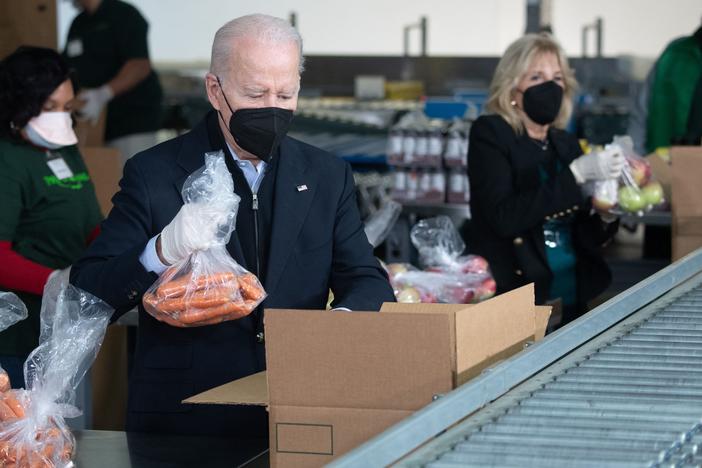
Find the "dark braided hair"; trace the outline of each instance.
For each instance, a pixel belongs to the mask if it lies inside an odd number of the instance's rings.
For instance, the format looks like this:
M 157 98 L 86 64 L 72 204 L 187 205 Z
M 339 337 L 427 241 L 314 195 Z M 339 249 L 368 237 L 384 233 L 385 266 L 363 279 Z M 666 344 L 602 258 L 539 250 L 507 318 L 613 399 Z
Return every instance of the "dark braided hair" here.
M 69 66 L 63 57 L 53 49 L 29 46 L 20 46 L 17 50 L 0 61 L 0 137 L 19 138 L 19 132 L 28 122 L 32 118 L 40 114 L 44 104 L 54 91 L 67 79 L 71 78 Z

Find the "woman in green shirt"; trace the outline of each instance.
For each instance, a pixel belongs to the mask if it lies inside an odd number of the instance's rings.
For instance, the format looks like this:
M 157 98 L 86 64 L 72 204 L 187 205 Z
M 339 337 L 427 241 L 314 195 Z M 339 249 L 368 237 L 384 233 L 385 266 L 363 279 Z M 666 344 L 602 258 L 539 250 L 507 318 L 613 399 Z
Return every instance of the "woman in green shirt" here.
M 0 201 L 0 290 L 15 292 L 27 306 L 30 317 L 0 334 L 0 364 L 9 374 L 14 387 L 23 387 L 22 365 L 27 356 L 38 344 L 41 297 L 44 286 L 51 275 L 70 266 L 82 253 L 88 242 L 95 234 L 102 218 L 92 183 L 76 144 L 77 139 L 72 127 L 71 111 L 75 97 L 66 62 L 58 53 L 50 49 L 31 47 L 21 47 L 0 62 Z

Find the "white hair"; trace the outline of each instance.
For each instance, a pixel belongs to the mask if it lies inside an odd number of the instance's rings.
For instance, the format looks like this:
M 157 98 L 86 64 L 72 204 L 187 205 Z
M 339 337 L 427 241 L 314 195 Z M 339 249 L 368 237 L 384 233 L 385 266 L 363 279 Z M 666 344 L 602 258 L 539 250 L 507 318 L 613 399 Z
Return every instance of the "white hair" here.
M 226 23 L 216 32 L 212 47 L 210 72 L 218 76 L 222 73 L 227 71 L 231 64 L 230 59 L 235 47 L 232 43 L 235 39 L 247 37 L 259 39 L 265 42 L 278 43 L 295 42 L 299 50 L 299 74 L 304 71 L 304 57 L 302 51 L 302 39 L 299 33 L 293 26 L 283 19 L 263 14 L 252 14 L 237 18 Z

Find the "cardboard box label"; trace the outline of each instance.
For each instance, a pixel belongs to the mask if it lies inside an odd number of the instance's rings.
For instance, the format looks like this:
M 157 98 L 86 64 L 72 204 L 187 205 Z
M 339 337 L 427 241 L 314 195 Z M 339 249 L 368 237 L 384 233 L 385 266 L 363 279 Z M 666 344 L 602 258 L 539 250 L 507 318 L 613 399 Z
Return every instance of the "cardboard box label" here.
M 318 455 L 333 455 L 333 426 L 326 424 L 309 424 L 278 422 L 275 424 L 276 438 L 275 436 L 276 450 L 279 453 L 311 454 Z

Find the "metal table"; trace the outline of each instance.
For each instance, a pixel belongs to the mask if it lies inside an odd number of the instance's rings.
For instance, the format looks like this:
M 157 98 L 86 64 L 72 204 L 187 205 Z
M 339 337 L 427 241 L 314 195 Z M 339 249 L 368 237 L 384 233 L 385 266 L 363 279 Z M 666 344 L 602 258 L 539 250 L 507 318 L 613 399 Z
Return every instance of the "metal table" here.
M 74 462 L 78 468 L 167 468 L 186 467 L 211 468 L 244 466 L 248 468 L 261 468 L 268 467 L 267 440 L 250 441 L 221 437 L 189 436 L 145 434 L 110 431 L 87 431 L 75 431 L 76 443 L 76 456 Z
M 390 465 L 439 468 L 459 466 L 618 467 L 700 466 L 702 437 L 702 267 L 702 248 L 638 284 L 511 359 L 485 372 L 482 376 L 455 390 L 331 464 L 335 467 L 385 466 Z

